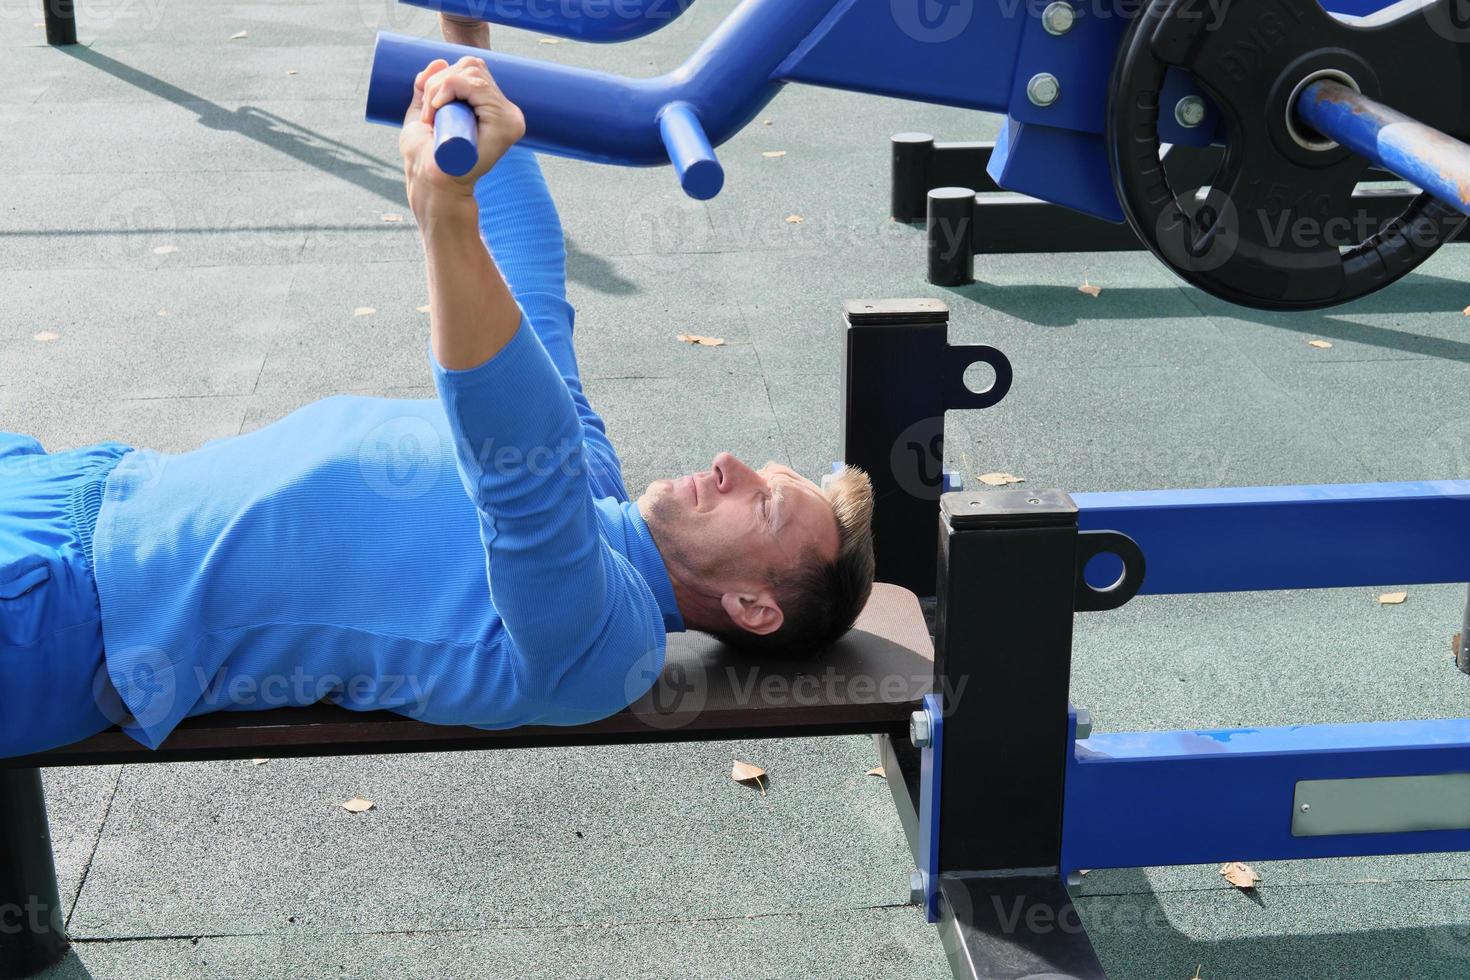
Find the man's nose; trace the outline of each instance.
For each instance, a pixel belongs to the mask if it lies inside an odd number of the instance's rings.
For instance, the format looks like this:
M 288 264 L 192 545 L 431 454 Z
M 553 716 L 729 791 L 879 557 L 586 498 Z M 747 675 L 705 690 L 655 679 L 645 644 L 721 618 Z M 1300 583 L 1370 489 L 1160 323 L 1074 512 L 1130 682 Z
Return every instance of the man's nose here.
M 722 452 L 715 457 L 712 463 L 712 471 L 715 477 L 716 490 L 721 493 L 729 493 L 760 477 L 756 472 L 729 452 Z

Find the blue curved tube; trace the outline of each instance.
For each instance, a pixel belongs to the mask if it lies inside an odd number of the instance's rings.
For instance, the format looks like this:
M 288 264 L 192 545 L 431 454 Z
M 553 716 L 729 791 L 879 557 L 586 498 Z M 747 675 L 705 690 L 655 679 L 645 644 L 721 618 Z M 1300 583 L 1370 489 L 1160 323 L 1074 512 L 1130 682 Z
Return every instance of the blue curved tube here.
M 663 120 L 670 104 L 686 102 L 709 148 L 720 145 L 753 119 L 783 86 L 778 71 L 829 13 L 849 0 L 745 0 L 682 66 L 657 78 L 637 79 L 394 34 L 379 34 L 369 85 L 367 116 L 370 121 L 399 126 L 411 98 L 413 78 L 431 60 L 442 57 L 452 63 L 465 56 L 484 57 L 503 92 L 523 110 L 527 125 L 526 144 L 539 151 L 596 162 L 635 166 L 663 165 L 671 161 Z M 669 120 L 679 145 L 684 145 L 683 120 Z M 708 187 L 707 176 L 694 177 L 694 190 Z M 685 160 L 693 164 L 701 155 L 697 153 Z M 694 170 L 709 172 L 708 164 Z
M 478 159 L 477 130 L 477 120 L 472 108 L 462 100 L 444 104 L 434 115 L 434 156 L 439 167 L 447 174 L 454 176 L 462 176 L 472 171 Z
M 671 23 L 687 10 L 694 0 L 547 0 L 539 3 L 534 0 L 402 0 L 409 4 L 451 14 L 583 41 L 599 43 L 620 42 L 645 36 Z
M 390 39 L 397 36 L 380 34 L 375 50 L 370 79 L 366 114 L 369 121 L 401 127 L 412 100 L 414 79 L 438 54 L 420 60 L 420 53 L 409 53 Z M 451 176 L 462 176 L 472 170 L 478 158 L 477 135 L 477 120 L 467 103 L 456 101 L 440 108 L 434 116 L 435 162 Z M 452 65 L 457 57 L 447 59 Z
M 1297 101 L 1296 112 L 1313 129 L 1430 193 L 1465 214 L 1470 214 L 1470 146 L 1333 81 L 1320 81 L 1306 87 Z
M 689 196 L 699 200 L 707 200 L 715 197 L 723 186 L 724 172 L 692 107 L 687 102 L 674 102 L 666 106 L 659 116 L 660 131 L 664 144 L 682 187 Z

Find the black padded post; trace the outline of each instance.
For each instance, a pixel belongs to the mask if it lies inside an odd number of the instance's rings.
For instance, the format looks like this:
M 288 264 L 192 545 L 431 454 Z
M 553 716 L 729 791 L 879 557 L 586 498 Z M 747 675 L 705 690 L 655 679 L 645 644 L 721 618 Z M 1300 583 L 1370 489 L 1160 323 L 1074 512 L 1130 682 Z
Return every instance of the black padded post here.
M 929 191 L 927 201 L 927 244 L 928 280 L 931 284 L 943 286 L 965 285 L 974 281 L 974 252 L 972 241 L 976 202 L 975 191 L 964 187 L 940 187 Z
M 74 45 L 78 43 L 74 4 L 74 0 L 43 0 L 44 18 L 47 43 L 54 46 Z
M 924 220 L 926 215 L 926 199 L 930 184 L 930 163 L 935 150 L 934 136 L 924 133 L 906 132 L 894 135 L 891 139 L 891 216 L 898 222 L 912 223 Z
M 1064 785 L 1069 752 L 1068 699 L 1074 610 L 1078 592 L 1079 531 L 1076 504 L 1061 491 L 997 491 L 945 494 L 942 499 L 941 551 L 936 631 L 935 685 L 943 699 L 944 726 L 938 855 L 942 935 L 954 974 L 1000 980 L 1039 976 L 1101 980 L 1105 976 L 1060 877 Z
M 28 977 L 63 958 L 68 946 L 55 872 L 40 770 L 34 769 L 0 769 L 0 980 Z

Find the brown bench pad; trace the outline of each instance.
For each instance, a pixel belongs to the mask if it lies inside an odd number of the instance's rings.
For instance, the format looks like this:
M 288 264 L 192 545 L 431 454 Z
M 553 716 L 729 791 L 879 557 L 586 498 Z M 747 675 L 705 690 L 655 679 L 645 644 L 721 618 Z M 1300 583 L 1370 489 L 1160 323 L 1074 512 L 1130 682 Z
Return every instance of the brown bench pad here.
M 664 673 L 649 692 L 625 710 L 598 722 L 576 727 L 532 726 L 500 731 L 432 725 L 386 711 L 356 712 L 328 705 L 208 714 L 185 720 L 156 752 L 144 748 L 116 729 L 41 755 L 0 761 L 0 767 L 84 765 L 262 757 L 367 754 L 749 737 L 808 736 L 899 730 L 932 686 L 933 648 L 920 605 L 913 592 L 879 583 L 854 629 L 828 652 L 802 663 L 758 660 L 738 653 L 702 633 L 671 636 Z

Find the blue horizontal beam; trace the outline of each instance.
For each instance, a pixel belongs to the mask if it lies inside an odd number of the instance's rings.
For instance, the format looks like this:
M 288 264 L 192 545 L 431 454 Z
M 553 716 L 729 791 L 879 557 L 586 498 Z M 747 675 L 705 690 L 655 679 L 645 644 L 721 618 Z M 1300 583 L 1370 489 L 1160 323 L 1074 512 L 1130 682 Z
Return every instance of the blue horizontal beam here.
M 453 15 L 594 43 L 620 42 L 642 37 L 670 24 L 689 8 L 694 0 L 564 0 L 540 3 L 524 0 L 401 0 L 406 3 Z
M 1148 566 L 1141 593 L 1170 594 L 1470 582 L 1470 481 L 1435 481 L 1393 484 L 1327 485 L 1075 494 L 1083 530 L 1115 530 L 1128 534 L 1141 546 Z
M 1063 870 L 1470 850 L 1470 830 L 1440 830 L 1318 836 L 1292 836 L 1296 783 L 1305 780 L 1470 773 L 1470 719 L 1329 725 L 1230 730 L 1100 734 L 1076 743 L 1067 774 L 1063 842 Z

